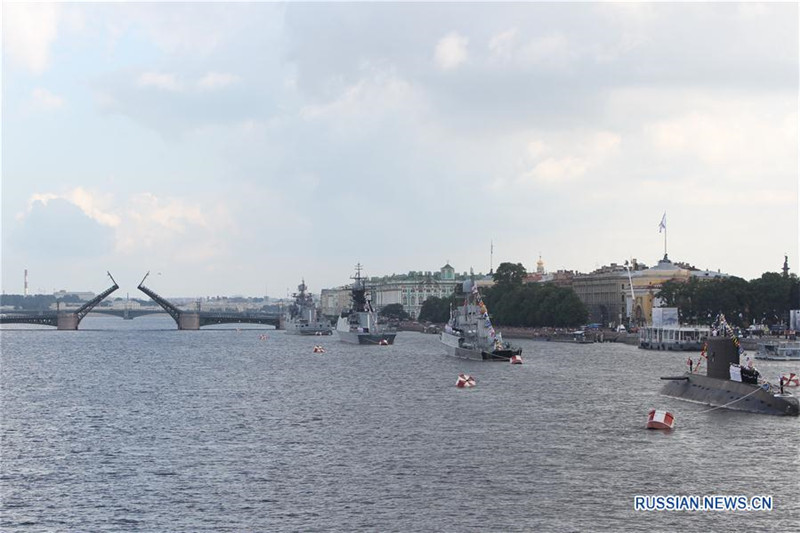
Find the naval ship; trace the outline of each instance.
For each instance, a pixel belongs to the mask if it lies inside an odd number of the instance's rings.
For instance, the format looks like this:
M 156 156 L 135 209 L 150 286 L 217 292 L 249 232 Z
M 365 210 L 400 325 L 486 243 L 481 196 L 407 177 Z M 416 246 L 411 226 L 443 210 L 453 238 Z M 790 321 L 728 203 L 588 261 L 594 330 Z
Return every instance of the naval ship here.
M 763 380 L 755 368 L 739 365 L 739 349 L 733 337 L 708 337 L 705 351 L 706 375 L 691 371 L 679 376 L 660 378 L 667 381 L 661 391 L 662 395 L 728 409 L 764 414 L 794 416 L 800 415 L 800 405 L 797 397 L 785 390 L 782 384 L 772 384 Z
M 341 341 L 353 344 L 369 344 L 382 345 L 393 344 L 396 336 L 396 330 L 378 322 L 378 318 L 370 300 L 367 296 L 367 291 L 364 279 L 360 276 L 362 265 L 356 264 L 356 275 L 352 278 L 354 281 L 351 288 L 352 309 L 343 311 L 337 321 L 336 332 Z
M 298 293 L 294 294 L 295 301 L 288 307 L 282 318 L 282 325 L 287 334 L 308 335 L 332 335 L 332 330 L 330 323 L 324 320 L 318 319 L 317 310 L 311 295 L 306 292 L 307 288 L 303 278 L 302 283 L 298 287 Z
M 462 289 L 465 296 L 464 305 L 451 310 L 451 316 L 440 335 L 440 339 L 449 355 L 466 359 L 510 361 L 511 357 L 521 355 L 521 348 L 514 347 L 502 340 L 502 335 L 493 328 L 487 309 L 480 296 L 477 286 L 473 280 L 468 280 L 463 283 Z

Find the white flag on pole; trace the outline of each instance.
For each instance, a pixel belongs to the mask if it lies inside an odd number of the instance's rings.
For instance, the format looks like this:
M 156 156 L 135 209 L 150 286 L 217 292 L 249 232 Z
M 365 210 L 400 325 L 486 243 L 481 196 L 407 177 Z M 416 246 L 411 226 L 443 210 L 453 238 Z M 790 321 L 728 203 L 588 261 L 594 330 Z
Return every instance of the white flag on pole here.
M 663 213 L 662 219 L 659 225 L 659 233 L 666 230 L 666 212 Z

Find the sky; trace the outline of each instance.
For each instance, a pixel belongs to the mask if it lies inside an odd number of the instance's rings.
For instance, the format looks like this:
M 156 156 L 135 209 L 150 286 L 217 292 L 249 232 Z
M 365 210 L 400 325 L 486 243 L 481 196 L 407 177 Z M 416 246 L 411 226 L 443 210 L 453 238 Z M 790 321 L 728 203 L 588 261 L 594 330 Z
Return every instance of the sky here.
M 312 292 L 348 283 L 358 262 L 368 277 L 438 269 L 449 262 L 458 272 L 486 272 L 506 260 L 534 270 L 540 254 L 546 269 L 584 272 L 632 258 L 651 266 L 664 255 L 665 235 L 658 226 L 666 212 L 666 246 L 670 259 L 749 279 L 780 270 L 786 253 L 791 271 L 798 272 L 798 5 L 791 3 L 2 3 L 2 292 L 20 295 L 27 268 L 30 293 L 63 290 L 100 292 L 109 286 L 107 270 L 130 296 L 148 270 L 147 286 L 165 296 L 286 296 L 304 279 Z

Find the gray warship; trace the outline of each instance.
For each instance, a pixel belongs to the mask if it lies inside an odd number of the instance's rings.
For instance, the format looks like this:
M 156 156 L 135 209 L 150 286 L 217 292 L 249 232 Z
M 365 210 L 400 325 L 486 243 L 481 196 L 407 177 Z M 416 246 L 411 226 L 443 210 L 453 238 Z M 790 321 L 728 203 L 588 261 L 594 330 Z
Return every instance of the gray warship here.
M 362 265 L 356 264 L 356 275 L 352 278 L 354 282 L 351 286 L 352 309 L 343 311 L 337 321 L 336 332 L 341 341 L 353 344 L 365 344 L 382 345 L 393 344 L 396 336 L 396 330 L 378 322 L 378 317 L 367 294 L 367 290 L 365 282 L 361 275 Z
M 706 348 L 707 371 L 705 376 L 695 372 L 688 372 L 680 376 L 662 377 L 666 382 L 661 391 L 662 395 L 718 407 L 755 413 L 776 415 L 793 416 L 800 414 L 800 405 L 797 397 L 786 391 L 781 384 L 776 385 L 763 381 L 755 368 L 739 365 L 739 350 L 734 338 L 721 336 L 708 338 Z
M 513 355 L 521 356 L 521 348 L 514 347 L 502 340 L 502 335 L 493 328 L 486 307 L 481 298 L 474 280 L 468 280 L 463 283 L 464 304 L 455 309 L 451 309 L 451 316 L 440 335 L 440 339 L 446 350 L 448 355 L 466 359 L 508 361 Z
M 332 328 L 330 323 L 324 320 L 320 320 L 317 314 L 317 309 L 314 303 L 312 296 L 306 292 L 308 290 L 303 279 L 302 282 L 298 287 L 298 293 L 293 295 L 295 299 L 293 303 L 287 308 L 282 318 L 282 327 L 288 334 L 305 335 L 332 335 Z

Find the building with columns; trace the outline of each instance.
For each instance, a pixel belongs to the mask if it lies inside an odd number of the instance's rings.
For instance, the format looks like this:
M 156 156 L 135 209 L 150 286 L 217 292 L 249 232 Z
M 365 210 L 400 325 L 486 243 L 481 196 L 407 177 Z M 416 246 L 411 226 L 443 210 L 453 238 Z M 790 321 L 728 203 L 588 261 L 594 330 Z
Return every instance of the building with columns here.
M 589 313 L 589 321 L 599 323 L 605 326 L 631 323 L 642 325 L 652 322 L 652 311 L 654 307 L 660 307 L 662 302 L 655 296 L 666 281 L 687 282 L 690 278 L 709 279 L 728 277 L 725 273 L 700 270 L 690 265 L 678 262 L 674 263 L 665 255 L 656 265 L 650 268 L 634 260 L 629 264 L 619 265 L 615 263 L 601 268 L 589 274 L 576 275 L 573 279 L 572 286 L 578 297 L 586 306 Z
M 375 308 L 379 310 L 388 305 L 395 304 L 401 304 L 406 312 L 414 319 L 418 318 L 423 302 L 431 297 L 447 298 L 452 295 L 457 285 L 470 277 L 468 273 L 457 273 L 451 265 L 447 263 L 437 271 L 413 271 L 406 274 L 377 277 L 371 277 L 366 280 L 369 296 Z M 349 286 L 344 286 L 333 289 L 323 289 L 321 297 L 321 306 L 322 314 L 331 317 L 338 316 L 342 311 L 351 307 Z M 484 274 L 474 274 L 475 280 L 484 281 Z

